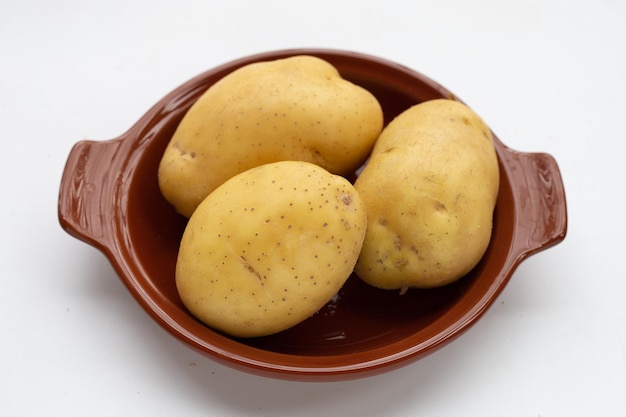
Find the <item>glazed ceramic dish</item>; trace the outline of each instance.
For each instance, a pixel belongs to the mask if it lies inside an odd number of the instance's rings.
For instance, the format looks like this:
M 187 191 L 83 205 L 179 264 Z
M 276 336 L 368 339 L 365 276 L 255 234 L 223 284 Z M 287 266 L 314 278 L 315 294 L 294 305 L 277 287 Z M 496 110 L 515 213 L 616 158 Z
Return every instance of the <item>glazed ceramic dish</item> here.
M 272 336 L 241 340 L 225 336 L 203 325 L 188 313 L 177 294 L 174 273 L 179 242 L 186 223 L 163 198 L 158 188 L 157 169 L 162 153 L 185 112 L 206 89 L 226 74 L 248 63 L 302 54 L 316 55 L 335 65 L 344 77 L 366 88 L 376 96 L 382 105 L 387 122 L 409 106 L 429 99 L 454 97 L 451 92 L 416 71 L 376 57 L 343 51 L 302 49 L 264 53 L 237 60 L 210 70 L 181 85 L 157 103 L 129 130 L 118 138 L 103 142 L 83 141 L 76 144 L 70 153 L 60 186 L 59 217 L 62 227 L 70 234 L 102 251 L 110 261 L 121 279 L 137 301 L 165 330 L 192 348 L 223 364 L 256 374 L 284 379 L 321 381 L 350 379 L 388 371 L 416 360 L 457 338 L 484 314 L 510 279 L 517 266 L 527 257 L 564 240 L 567 224 L 565 195 L 558 167 L 554 159 L 548 154 L 518 152 L 506 147 L 496 136 L 495 141 L 501 175 L 501 182 L 494 217 L 494 228 L 490 245 L 481 262 L 466 276 L 450 286 L 427 290 L 412 290 L 401 296 L 398 292 L 373 289 L 353 275 L 338 294 L 316 314 L 294 328 Z

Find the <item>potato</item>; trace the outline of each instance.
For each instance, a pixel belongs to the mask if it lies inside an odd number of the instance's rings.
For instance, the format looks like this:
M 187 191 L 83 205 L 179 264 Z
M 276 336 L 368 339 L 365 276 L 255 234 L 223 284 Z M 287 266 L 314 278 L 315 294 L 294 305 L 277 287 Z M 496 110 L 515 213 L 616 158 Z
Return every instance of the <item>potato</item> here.
M 208 89 L 189 110 L 181 122 L 166 149 L 159 167 L 159 185 L 164 196 L 182 214 L 188 217 L 210 192 L 233 175 L 262 164 L 284 160 L 298 160 L 312 162 L 335 174 L 345 175 L 357 169 L 368 156 L 383 126 L 383 115 L 379 102 L 370 92 L 342 78 L 336 69 L 326 61 L 312 56 L 297 56 L 272 61 L 249 64 L 227 75 Z
M 236 337 L 251 337 L 272 334 L 296 325 L 316 312 L 335 295 L 351 274 L 362 245 L 367 221 L 361 200 L 350 182 L 311 163 L 296 161 L 282 161 L 256 167 L 232 177 L 207 196 L 190 218 L 182 238 L 176 268 L 176 285 L 183 303 L 193 315 L 209 326 Z
M 437 99 L 416 105 L 402 113 L 385 128 L 376 144 L 371 157 L 355 185 L 366 207 L 368 224 L 362 252 L 354 270 L 362 279 L 374 286 L 385 289 L 427 288 L 440 286 L 453 282 L 468 273 L 481 259 L 490 241 L 493 216 L 499 185 L 499 169 L 491 132 L 478 115 L 461 103 L 453 100 Z

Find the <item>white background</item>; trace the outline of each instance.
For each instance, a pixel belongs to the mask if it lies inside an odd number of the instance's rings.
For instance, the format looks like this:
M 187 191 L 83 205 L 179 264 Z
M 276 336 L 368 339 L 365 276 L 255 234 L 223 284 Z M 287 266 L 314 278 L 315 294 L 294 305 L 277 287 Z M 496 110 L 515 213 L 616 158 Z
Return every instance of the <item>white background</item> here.
M 626 294 L 624 189 L 626 148 L 626 0 L 410 1 L 188 1 L 44 1 L 3 1 L 0 6 L 0 280 L 0 416 L 385 416 L 626 416 Z M 67 235 L 57 223 L 57 199 L 61 174 L 71 146 L 80 139 L 113 139 L 128 129 L 151 105 L 186 80 L 221 63 L 250 54 L 293 47 L 321 47 L 359 51 L 399 62 L 437 80 L 474 108 L 509 147 L 526 152 L 543 151 L 555 156 L 563 174 L 568 201 L 569 229 L 565 242 L 524 262 L 486 316 L 455 342 L 415 363 L 380 376 L 339 383 L 300 383 L 261 378 L 227 368 L 190 350 L 156 325 L 131 297 L 101 253 Z

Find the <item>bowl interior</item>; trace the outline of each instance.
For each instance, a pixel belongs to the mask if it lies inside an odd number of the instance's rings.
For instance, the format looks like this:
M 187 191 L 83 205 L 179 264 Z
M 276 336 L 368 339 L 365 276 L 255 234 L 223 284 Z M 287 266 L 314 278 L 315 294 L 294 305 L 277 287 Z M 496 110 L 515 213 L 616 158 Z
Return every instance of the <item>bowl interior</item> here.
M 503 280 L 502 269 L 512 239 L 514 219 L 510 186 L 505 170 L 501 169 L 501 186 L 495 214 L 492 241 L 482 261 L 470 274 L 455 283 L 438 289 L 412 290 L 402 296 L 396 291 L 379 290 L 369 286 L 353 275 L 333 300 L 312 317 L 293 328 L 275 335 L 250 339 L 234 340 L 201 325 L 186 311 L 175 289 L 174 274 L 179 242 L 187 220 L 175 212 L 159 191 L 156 172 L 161 156 L 184 112 L 170 113 L 168 109 L 186 110 L 201 93 L 225 73 L 254 60 L 279 58 L 295 52 L 283 52 L 244 59 L 208 72 L 180 87 L 158 104 L 146 127 L 128 133 L 137 144 L 136 166 L 131 177 L 126 205 L 128 229 L 126 239 L 134 261 L 142 272 L 133 278 L 149 300 L 150 308 L 159 310 L 162 319 L 181 333 L 187 333 L 195 346 L 202 350 L 231 350 L 236 357 L 255 357 L 264 352 L 276 359 L 311 365 L 322 357 L 336 358 L 339 364 L 348 355 L 354 355 L 353 361 L 371 360 L 382 353 L 390 355 L 412 348 L 427 351 L 442 339 L 453 335 L 485 306 L 486 295 L 497 291 Z M 382 105 L 387 122 L 409 106 L 429 99 L 452 96 L 448 91 L 412 70 L 375 59 L 342 53 L 305 51 L 326 59 L 335 65 L 344 77 L 366 88 L 376 95 Z M 496 139 L 496 146 L 499 151 L 503 145 Z

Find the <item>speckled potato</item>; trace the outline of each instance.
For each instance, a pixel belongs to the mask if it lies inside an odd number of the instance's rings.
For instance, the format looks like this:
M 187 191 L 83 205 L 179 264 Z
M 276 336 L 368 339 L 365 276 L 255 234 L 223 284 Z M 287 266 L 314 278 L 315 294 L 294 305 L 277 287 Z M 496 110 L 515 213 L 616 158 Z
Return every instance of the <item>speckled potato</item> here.
M 491 132 L 478 115 L 461 103 L 453 100 L 438 99 L 419 104 L 403 112 L 386 127 L 377 142 L 370 160 L 355 184 L 366 208 L 368 219 L 367 233 L 355 271 L 366 282 L 383 289 L 429 288 L 448 284 L 467 274 L 481 259 L 489 243 L 492 230 L 492 219 L 499 186 L 499 168 Z
M 256 167 L 235 176 L 220 186 L 204 200 L 190 218 L 182 239 L 176 269 L 176 285 L 183 302 L 190 312 L 206 324 L 227 334 L 239 337 L 251 337 L 272 334 L 296 325 L 316 312 L 335 295 L 350 275 L 360 251 L 366 228 L 366 215 L 361 201 L 353 186 L 345 179 L 308 162 L 284 161 Z
M 180 213 L 188 217 L 210 192 L 233 175 L 262 164 L 284 160 L 298 160 L 312 162 L 335 174 L 345 175 L 359 167 L 368 156 L 383 126 L 383 115 L 379 102 L 370 92 L 342 78 L 336 69 L 326 61 L 312 56 L 297 56 L 247 65 L 227 75 L 208 89 L 190 109 L 181 122 L 166 149 L 159 167 L 159 183 L 162 193 Z

